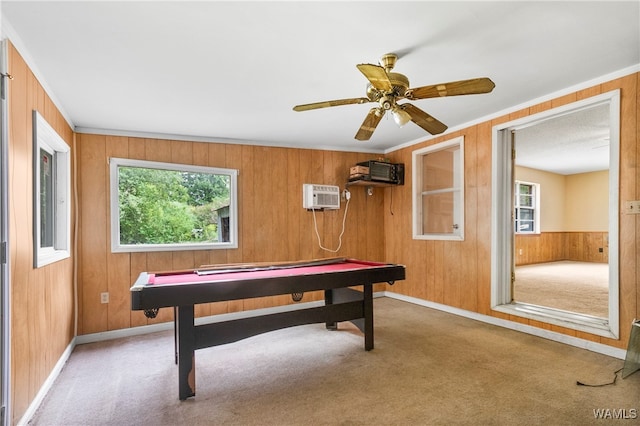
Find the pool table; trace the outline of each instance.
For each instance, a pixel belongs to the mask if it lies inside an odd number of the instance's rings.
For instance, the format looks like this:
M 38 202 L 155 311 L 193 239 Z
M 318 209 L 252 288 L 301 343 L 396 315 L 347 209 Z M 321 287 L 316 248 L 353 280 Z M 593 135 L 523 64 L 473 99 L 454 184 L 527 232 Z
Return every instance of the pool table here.
M 130 290 L 132 310 L 143 310 L 148 317 L 153 317 L 159 308 L 168 307 L 174 308 L 176 357 L 179 379 L 179 399 L 184 400 L 195 395 L 195 350 L 233 342 L 259 334 L 292 326 L 316 323 L 325 323 L 328 329 L 336 329 L 338 322 L 351 321 L 364 333 L 364 350 L 370 350 L 374 348 L 373 325 L 373 284 L 386 282 L 392 284 L 396 281 L 405 279 L 405 269 L 403 265 L 374 262 L 343 258 L 332 258 L 298 262 L 264 264 L 219 265 L 192 270 L 151 273 L 142 272 Z M 294 301 L 300 300 L 305 292 L 324 290 L 324 304 L 287 311 L 224 321 L 194 325 L 194 304 L 216 302 L 286 294 L 291 294 Z M 361 287 L 361 291 L 349 287 Z

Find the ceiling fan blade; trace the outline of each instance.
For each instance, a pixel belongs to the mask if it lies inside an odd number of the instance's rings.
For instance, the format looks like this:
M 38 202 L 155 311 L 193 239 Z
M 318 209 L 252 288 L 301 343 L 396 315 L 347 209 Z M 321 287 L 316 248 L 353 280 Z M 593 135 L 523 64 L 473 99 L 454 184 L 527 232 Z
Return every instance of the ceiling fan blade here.
M 297 105 L 293 107 L 293 111 L 304 111 L 323 108 L 330 107 L 345 105 L 356 104 L 361 104 L 366 103 L 371 101 L 367 98 L 363 97 L 361 98 L 354 98 L 335 100 L 319 102 L 307 104 Z
M 447 128 L 447 126 L 419 108 L 409 103 L 401 104 L 397 106 L 402 109 L 410 115 L 413 122 L 431 134 L 435 135 L 444 132 Z
M 409 89 L 405 95 L 406 98 L 412 100 L 439 97 L 463 95 L 488 93 L 492 91 L 495 86 L 494 82 L 488 78 L 478 78 L 474 79 L 464 80 L 440 84 Z
M 357 67 L 371 83 L 375 88 L 383 92 L 387 92 L 392 91 L 393 87 L 386 72 L 384 68 L 378 65 L 370 64 L 358 64 Z
M 372 108 L 368 113 L 360 128 L 355 136 L 355 139 L 363 141 L 369 140 L 375 130 L 385 112 L 380 112 L 378 108 Z

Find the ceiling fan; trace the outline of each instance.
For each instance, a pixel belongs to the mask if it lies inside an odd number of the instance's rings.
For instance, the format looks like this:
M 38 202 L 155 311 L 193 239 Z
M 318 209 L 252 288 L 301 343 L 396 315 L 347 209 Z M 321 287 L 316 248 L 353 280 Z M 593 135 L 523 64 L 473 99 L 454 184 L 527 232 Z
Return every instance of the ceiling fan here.
M 401 126 L 411 121 L 433 135 L 442 133 L 446 130 L 447 126 L 419 108 L 409 103 L 398 103 L 401 99 L 415 100 L 438 97 L 488 93 L 492 91 L 495 86 L 494 82 L 488 78 L 477 78 L 414 88 L 410 88 L 409 80 L 403 74 L 392 72 L 398 57 L 395 53 L 389 53 L 382 56 L 378 65 L 372 64 L 360 64 L 356 66 L 369 81 L 366 92 L 366 97 L 342 99 L 298 105 L 293 108 L 294 111 L 303 111 L 336 106 L 374 102 L 379 104 L 370 110 L 354 138 L 363 141 L 369 140 L 385 113 L 390 111 L 397 125 Z

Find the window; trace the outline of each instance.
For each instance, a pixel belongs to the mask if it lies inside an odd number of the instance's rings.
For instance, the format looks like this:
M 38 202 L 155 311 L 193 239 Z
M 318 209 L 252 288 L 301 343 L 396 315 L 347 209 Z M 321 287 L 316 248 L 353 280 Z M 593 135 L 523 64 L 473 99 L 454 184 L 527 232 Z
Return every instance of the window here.
M 540 196 L 540 185 L 536 183 L 531 183 L 519 181 L 515 181 L 514 214 L 514 232 L 520 234 L 532 234 L 540 232 L 539 220 L 540 214 L 539 202 Z
M 113 252 L 214 249 L 237 248 L 237 170 L 173 164 L 116 158 L 110 158 L 111 217 L 111 244 Z
M 464 240 L 464 143 L 463 136 L 455 139 L 424 148 L 413 152 L 413 239 Z
M 34 179 L 34 195 L 33 199 L 34 209 L 33 233 L 34 237 L 34 267 L 40 267 L 70 257 L 70 180 L 71 173 L 70 148 L 64 141 L 37 111 L 33 111 Z

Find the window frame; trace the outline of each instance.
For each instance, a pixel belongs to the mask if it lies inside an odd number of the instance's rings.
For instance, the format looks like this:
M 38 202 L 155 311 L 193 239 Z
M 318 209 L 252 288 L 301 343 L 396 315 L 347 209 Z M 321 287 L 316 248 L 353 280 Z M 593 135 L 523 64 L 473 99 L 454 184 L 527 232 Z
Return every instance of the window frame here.
M 524 181 L 518 180 L 514 180 L 514 198 L 513 202 L 514 214 L 513 218 L 514 222 L 514 233 L 518 235 L 533 235 L 540 234 L 540 184 L 538 183 Z M 533 210 L 533 231 L 519 231 L 517 227 L 518 220 L 518 210 L 523 208 Z M 533 190 L 532 199 L 532 207 L 524 206 L 525 207 L 519 205 L 519 198 L 521 194 L 516 190 L 520 184 L 531 186 Z
M 182 164 L 130 159 L 111 157 L 109 161 L 110 169 L 110 211 L 111 241 L 111 252 L 116 253 L 168 251 L 201 250 L 234 249 L 238 247 L 238 207 L 237 182 L 238 170 L 232 169 Z M 118 170 L 119 166 L 145 168 L 185 172 L 229 175 L 230 180 L 230 197 L 229 212 L 230 216 L 229 237 L 230 241 L 226 242 L 191 243 L 151 244 L 120 244 L 120 230 Z
M 32 114 L 33 122 L 33 258 L 34 269 L 71 257 L 71 168 L 70 147 L 42 116 L 38 111 L 34 110 Z M 52 163 L 50 167 L 52 179 L 52 197 L 54 201 L 51 212 L 53 229 L 51 231 L 53 235 L 51 246 L 41 247 L 41 229 L 42 225 L 41 216 L 42 209 L 41 200 L 41 177 L 40 154 L 43 150 L 51 155 Z
M 425 147 L 412 152 L 413 211 L 412 213 L 413 219 L 413 239 L 422 240 L 441 240 L 464 241 L 465 205 L 464 189 L 465 185 L 464 174 L 464 136 L 460 136 L 453 139 Z M 423 224 L 422 196 L 427 195 L 432 195 L 446 192 L 457 193 L 457 197 L 454 196 L 453 211 L 453 216 L 458 227 L 455 232 L 449 234 L 445 233 L 426 233 L 422 230 Z M 436 152 L 450 149 L 457 146 L 459 150 L 459 156 L 456 163 L 454 161 L 453 181 L 454 183 L 452 187 L 444 190 L 430 191 L 423 191 L 422 173 L 423 169 L 423 157 Z M 432 192 L 432 194 L 425 194 L 428 192 Z

